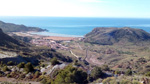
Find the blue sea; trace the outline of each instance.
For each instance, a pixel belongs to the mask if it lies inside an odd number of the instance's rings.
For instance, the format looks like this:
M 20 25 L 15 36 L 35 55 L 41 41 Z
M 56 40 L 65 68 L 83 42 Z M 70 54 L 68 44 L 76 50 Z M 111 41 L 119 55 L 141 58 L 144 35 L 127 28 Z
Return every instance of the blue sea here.
M 150 18 L 117 18 L 108 18 L 84 17 L 36 17 L 18 16 L 12 17 L 14 16 L 0 16 L 0 20 L 9 23 L 22 24 L 27 26 L 38 27 L 43 29 L 47 29 L 48 31 L 49 32 L 45 32 L 35 33 L 37 34 L 53 36 L 64 36 L 77 37 L 81 37 L 93 30 L 93 28 L 98 27 L 129 27 L 142 29 L 148 32 L 150 32 Z

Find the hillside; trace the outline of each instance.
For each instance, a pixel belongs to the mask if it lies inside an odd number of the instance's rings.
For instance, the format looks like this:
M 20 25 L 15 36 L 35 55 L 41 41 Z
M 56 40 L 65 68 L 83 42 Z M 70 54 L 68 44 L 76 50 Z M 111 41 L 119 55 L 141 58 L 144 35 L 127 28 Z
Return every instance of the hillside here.
M 107 45 L 112 45 L 112 44 L 120 42 L 120 43 L 129 42 L 134 43 L 139 42 L 150 41 L 150 34 L 141 29 L 127 28 L 129 27 L 119 28 L 107 28 L 102 27 L 98 28 L 92 29 L 94 30 L 86 35 L 85 36 L 84 42 L 92 43 L 96 44 Z
M 18 53 L 14 56 L 12 54 L 12 57 L 14 57 L 19 56 L 20 59 L 20 55 L 22 57 L 27 57 L 26 59 L 30 60 L 28 61 L 32 60 L 29 58 L 34 58 L 36 61 L 36 59 L 39 60 L 47 60 L 53 57 L 57 57 L 59 60 L 66 61 L 71 60 L 71 59 L 66 57 L 55 51 L 50 49 L 51 48 L 44 48 L 36 47 L 34 46 L 19 40 L 17 40 L 14 38 L 9 36 L 2 31 L 2 29 L 0 29 L 0 58 L 2 58 L 2 57 L 6 59 L 9 60 L 7 59 L 12 60 L 15 58 L 10 58 L 12 59 L 8 58 L 8 59 L 6 58 L 9 57 L 9 53 L 13 52 L 16 53 Z M 4 53 L 5 51 L 6 53 L 6 54 Z M 17 58 L 18 60 L 18 57 Z
M 67 47 L 71 48 L 72 53 L 73 53 L 77 56 L 82 58 L 80 59 L 85 59 L 89 64 L 94 65 L 100 66 L 107 65 L 113 69 L 113 70 L 117 70 L 126 71 L 127 69 L 131 69 L 137 73 L 143 74 L 147 73 L 150 69 L 149 65 L 150 63 L 150 40 L 150 34 L 144 31 L 145 30 L 130 28 L 95 28 L 93 31 L 86 35 L 84 39 L 80 41 L 73 41 L 69 43 L 67 43 L 63 44 L 68 46 Z M 68 52 L 64 53 L 67 54 L 67 53 Z
M 30 31 L 39 31 L 37 32 L 42 31 L 46 31 L 46 30 L 36 27 L 29 27 L 22 25 L 18 25 L 11 23 L 7 23 L 0 21 L 0 28 L 5 32 L 19 32 L 23 31 L 21 32 Z
M 13 38 L 9 36 L 2 31 L 2 29 L 0 29 L 0 47 L 13 48 L 21 46 L 23 47 L 24 45 Z

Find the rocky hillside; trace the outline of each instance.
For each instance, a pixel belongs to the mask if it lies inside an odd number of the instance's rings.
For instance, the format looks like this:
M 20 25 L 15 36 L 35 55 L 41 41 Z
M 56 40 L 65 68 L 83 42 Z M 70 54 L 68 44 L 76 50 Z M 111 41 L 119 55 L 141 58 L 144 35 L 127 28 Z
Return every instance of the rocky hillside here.
M 106 28 L 102 27 L 98 28 L 92 29 L 94 30 L 86 35 L 85 36 L 84 42 L 92 43 L 96 44 L 107 45 L 111 45 L 115 43 L 122 42 L 120 43 L 129 42 L 135 43 L 139 42 L 150 41 L 150 34 L 145 31 L 141 29 L 127 28 L 129 27 L 119 28 Z
M 38 63 L 37 60 L 49 60 L 54 57 L 55 57 L 60 60 L 63 61 L 71 61 L 71 58 L 64 56 L 63 55 L 59 53 L 54 50 L 50 50 L 52 49 L 48 48 L 49 49 L 37 47 L 27 44 L 29 43 L 24 43 L 15 39 L 14 38 L 9 36 L 2 31 L 2 29 L 0 29 L 0 61 L 3 61 L 7 63 L 9 61 L 15 61 L 15 59 L 17 63 L 21 62 L 23 61 L 17 61 L 20 60 L 24 60 L 23 62 L 27 61 L 28 62 L 32 62 L 30 63 L 36 64 Z M 33 59 L 34 57 L 34 61 Z M 12 54 L 13 53 L 15 54 Z
M 17 32 L 24 31 L 22 32 L 27 31 L 39 31 L 37 32 L 42 31 L 46 31 L 46 30 L 36 27 L 29 27 L 22 25 L 18 25 L 11 23 L 7 23 L 0 21 L 0 28 L 5 32 Z
M 0 47 L 14 48 L 20 46 L 22 46 L 23 48 L 24 45 L 13 38 L 9 36 L 2 31 L 2 29 L 0 29 Z

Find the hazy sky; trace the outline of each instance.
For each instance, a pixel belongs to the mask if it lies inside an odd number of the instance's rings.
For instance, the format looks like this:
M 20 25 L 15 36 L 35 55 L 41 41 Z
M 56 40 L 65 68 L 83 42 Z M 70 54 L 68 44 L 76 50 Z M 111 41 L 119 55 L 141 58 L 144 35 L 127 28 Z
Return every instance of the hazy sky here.
M 142 18 L 140 17 L 148 18 L 146 17 L 150 18 L 150 0 L 0 0 L 0 16 L 55 16 L 80 17 L 137 17 Z

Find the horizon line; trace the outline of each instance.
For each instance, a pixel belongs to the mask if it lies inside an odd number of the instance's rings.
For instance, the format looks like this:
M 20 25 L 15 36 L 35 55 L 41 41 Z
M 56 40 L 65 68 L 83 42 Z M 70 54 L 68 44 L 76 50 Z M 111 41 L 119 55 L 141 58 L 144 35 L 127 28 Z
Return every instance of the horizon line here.
M 59 17 L 72 18 L 131 18 L 135 19 L 133 18 L 137 19 L 135 18 L 140 19 L 140 18 L 143 19 L 150 19 L 150 17 L 114 17 L 100 16 L 9 16 L 5 15 L 7 16 L 1 15 L 0 16 L 1 17 Z

